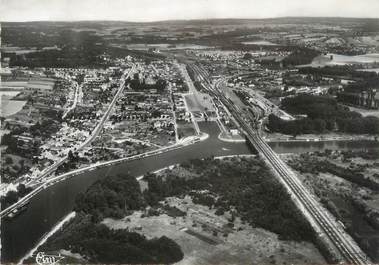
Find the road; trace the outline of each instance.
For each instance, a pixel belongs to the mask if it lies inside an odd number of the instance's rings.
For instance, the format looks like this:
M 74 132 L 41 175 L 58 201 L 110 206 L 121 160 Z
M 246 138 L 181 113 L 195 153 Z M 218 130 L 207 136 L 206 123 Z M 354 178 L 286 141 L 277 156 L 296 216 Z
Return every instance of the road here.
M 62 116 L 62 119 L 66 119 L 65 118 L 68 114 L 71 111 L 76 108 L 78 102 L 79 96 L 79 86 L 77 82 L 75 81 L 73 81 L 73 83 L 75 87 L 74 101 L 72 105 L 66 110 Z
M 184 78 L 189 90 L 188 93 L 190 95 L 194 95 L 194 99 L 196 100 L 198 105 L 202 105 L 198 102 L 197 96 L 198 98 L 198 92 L 193 83 L 191 78 L 190 77 L 184 64 L 177 64 L 177 66 L 180 70 Z M 193 124 L 197 135 L 201 134 L 200 133 L 200 130 L 196 119 L 192 111 L 190 111 L 190 109 L 185 98 L 184 97 L 184 102 L 186 109 L 190 114 L 191 116 L 191 120 Z
M 123 91 L 125 87 L 125 80 L 134 72 L 135 68 L 134 64 L 133 66 L 128 72 L 128 73 L 125 72 L 121 78 L 121 83 L 117 92 L 113 98 L 113 99 L 109 105 L 105 113 L 102 117 L 100 121 L 85 142 L 80 145 L 77 149 L 78 150 L 82 149 L 92 141 L 94 140 L 101 130 L 102 129 L 105 122 L 108 118 L 110 113 L 113 108 L 115 103 L 120 95 Z M 42 171 L 41 175 L 37 177 L 26 183 L 26 186 L 33 187 L 38 184 L 51 174 L 61 165 L 68 159 L 68 155 L 67 155 L 62 158 L 49 167 Z
M 258 118 L 252 118 L 234 105 L 221 91 L 217 86 L 213 87 L 204 74 L 204 70 L 198 70 L 197 67 L 193 67 L 197 74 L 202 76 L 203 83 L 211 95 L 218 97 L 223 104 L 228 108 L 231 114 L 238 124 L 241 130 L 263 158 L 270 168 L 274 170 L 282 183 L 286 188 L 300 210 L 312 225 L 321 240 L 328 246 L 329 250 L 335 257 L 337 261 L 349 264 L 371 264 L 363 251 L 359 248 L 355 241 L 346 233 L 338 221 L 317 201 L 312 193 L 306 188 L 295 174 L 259 135 L 259 128 L 254 128 Z

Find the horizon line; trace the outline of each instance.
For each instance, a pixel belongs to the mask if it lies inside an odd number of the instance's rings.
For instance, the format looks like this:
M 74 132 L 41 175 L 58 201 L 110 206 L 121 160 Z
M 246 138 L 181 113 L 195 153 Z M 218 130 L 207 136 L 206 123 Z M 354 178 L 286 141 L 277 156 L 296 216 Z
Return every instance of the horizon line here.
M 157 20 L 150 20 L 152 21 L 146 20 L 142 21 L 134 20 L 130 20 L 114 19 L 116 20 L 108 19 L 82 19 L 60 20 L 50 20 L 46 19 L 36 20 L 23 20 L 25 21 L 17 20 L 0 20 L 0 23 L 25 23 L 46 22 L 64 22 L 68 23 L 79 22 L 115 22 L 138 23 L 158 23 L 165 22 L 184 21 L 182 22 L 198 21 L 205 20 L 203 21 L 218 20 L 267 20 L 291 18 L 316 18 L 314 19 L 320 18 L 320 19 L 324 18 L 347 19 L 362 19 L 375 20 L 379 20 L 379 17 L 366 17 L 344 16 L 279 16 L 277 17 L 273 17 L 251 18 L 253 17 L 247 18 L 228 17 L 202 18 L 177 19 Z

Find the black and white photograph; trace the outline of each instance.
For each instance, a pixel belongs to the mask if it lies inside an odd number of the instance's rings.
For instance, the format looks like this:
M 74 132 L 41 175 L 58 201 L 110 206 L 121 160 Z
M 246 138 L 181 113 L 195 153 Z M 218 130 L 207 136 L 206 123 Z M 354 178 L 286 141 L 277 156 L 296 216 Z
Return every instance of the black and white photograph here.
M 227 265 L 379 265 L 379 0 L 371 0 L 29 0 L 0 0 L 0 263 L 6 265 L 124 264 Z

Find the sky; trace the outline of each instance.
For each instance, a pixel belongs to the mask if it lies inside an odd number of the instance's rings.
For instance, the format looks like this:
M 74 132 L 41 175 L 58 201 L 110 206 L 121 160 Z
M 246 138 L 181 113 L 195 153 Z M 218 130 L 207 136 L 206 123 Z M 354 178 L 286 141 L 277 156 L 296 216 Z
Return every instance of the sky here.
M 268 18 L 288 16 L 356 17 L 366 17 L 379 18 L 379 0 L 0 0 L 0 21 L 30 21 L 49 20 L 62 21 L 85 20 L 112 20 L 135 21 L 141 22 L 180 19 L 238 18 Z

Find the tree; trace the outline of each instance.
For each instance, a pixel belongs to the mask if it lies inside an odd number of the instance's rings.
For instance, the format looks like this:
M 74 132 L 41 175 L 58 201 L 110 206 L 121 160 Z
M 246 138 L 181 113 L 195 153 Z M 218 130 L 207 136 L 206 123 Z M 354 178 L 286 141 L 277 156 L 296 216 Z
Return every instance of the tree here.
M 18 198 L 19 197 L 17 192 L 12 190 L 8 192 L 5 197 L 2 198 L 1 201 L 3 204 L 2 203 L 2 208 L 4 209 L 8 206 L 16 202 L 17 202 Z
M 8 155 L 5 159 L 6 164 L 9 164 L 7 165 L 12 164 L 13 164 L 13 159 L 9 156 Z
M 114 176 L 111 176 L 105 179 L 96 182 L 83 194 L 76 197 L 76 211 L 80 211 L 87 214 L 91 214 L 96 221 L 106 217 L 112 217 L 119 218 L 125 215 L 127 211 L 140 209 L 144 204 L 141 192 L 137 180 L 133 177 L 129 175 L 118 175 Z
M 244 60 L 249 60 L 253 59 L 253 57 L 251 53 L 245 53 L 243 57 Z
M 284 124 L 286 125 L 284 129 L 285 133 L 294 136 L 292 137 L 296 137 L 301 131 L 301 129 L 299 129 L 299 125 L 297 125 L 301 123 L 289 122 L 288 122 Z
M 21 159 L 19 162 L 20 165 L 22 169 L 24 168 L 25 164 L 25 160 Z
M 324 120 L 320 119 L 315 119 L 313 123 L 314 125 L 314 129 L 316 132 L 321 133 L 325 131 L 326 129 L 326 122 Z
M 61 106 L 65 105 L 67 101 L 66 97 L 62 95 L 61 97 L 60 95 L 60 102 Z
M 364 118 L 365 124 L 365 129 L 366 133 L 377 135 L 379 134 L 379 119 L 376 117 L 372 116 L 368 116 Z
M 75 161 L 74 160 L 74 156 L 72 150 L 69 150 L 68 155 L 68 160 L 71 162 Z
M 26 195 L 27 191 L 26 186 L 23 184 L 19 184 L 17 187 L 17 191 L 19 195 L 19 196 L 23 197 L 22 196 Z
M 153 114 L 151 114 L 153 118 L 159 118 L 162 114 L 162 113 L 159 109 L 155 109 L 152 113 Z

